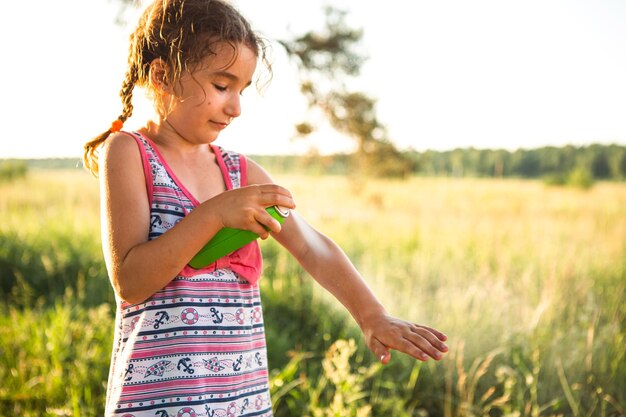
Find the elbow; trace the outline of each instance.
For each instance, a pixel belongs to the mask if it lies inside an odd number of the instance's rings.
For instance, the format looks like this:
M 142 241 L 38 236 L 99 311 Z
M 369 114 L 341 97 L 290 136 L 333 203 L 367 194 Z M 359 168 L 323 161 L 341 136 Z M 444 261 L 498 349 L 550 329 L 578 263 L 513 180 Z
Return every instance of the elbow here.
M 119 298 L 129 304 L 139 304 L 146 300 L 146 297 L 141 296 L 135 292 L 133 291 L 124 290 L 118 289 L 116 292 Z
M 118 298 L 125 302 L 131 304 L 135 304 L 139 302 L 138 298 L 131 289 L 124 285 L 121 285 L 118 280 L 113 286 L 115 292 Z
M 142 290 L 128 281 L 130 280 L 125 279 L 118 275 L 112 277 L 113 287 L 116 294 L 120 299 L 130 304 L 138 304 L 146 300 L 149 297 Z

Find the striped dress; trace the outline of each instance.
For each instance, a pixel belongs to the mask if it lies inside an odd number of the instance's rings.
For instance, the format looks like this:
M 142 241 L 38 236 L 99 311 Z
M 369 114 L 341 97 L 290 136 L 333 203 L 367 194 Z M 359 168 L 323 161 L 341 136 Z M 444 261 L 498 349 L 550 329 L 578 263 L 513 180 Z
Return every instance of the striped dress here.
M 255 283 L 261 273 L 259 243 L 253 242 L 234 254 L 223 258 L 206 268 L 197 270 L 187 267 L 165 287 L 142 303 L 130 304 L 118 299 L 113 350 L 107 393 L 106 416 L 209 417 L 272 416 L 272 410 L 269 392 L 265 336 L 259 289 Z M 142 157 L 151 209 L 150 239 L 156 238 L 173 226 L 199 204 L 177 179 L 151 141 L 139 133 L 133 131 L 132 136 L 138 143 Z M 212 146 L 228 189 L 246 185 L 245 159 L 240 155 Z

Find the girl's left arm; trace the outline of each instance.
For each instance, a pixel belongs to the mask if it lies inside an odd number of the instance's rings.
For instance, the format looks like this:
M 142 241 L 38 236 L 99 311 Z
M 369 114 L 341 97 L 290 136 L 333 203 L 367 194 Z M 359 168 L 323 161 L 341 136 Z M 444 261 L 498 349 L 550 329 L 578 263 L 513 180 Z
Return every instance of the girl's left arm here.
M 362 330 L 367 344 L 370 349 L 382 363 L 387 364 L 390 359 L 390 349 L 401 351 L 419 360 L 426 361 L 429 357 L 439 361 L 448 349 L 444 342 L 447 338 L 444 334 L 433 328 L 409 322 L 390 316 L 368 286 L 353 264 L 335 242 L 309 225 L 295 210 L 283 223 L 281 232 L 273 234 L 274 238 L 291 253 L 307 272 L 321 285 L 338 299 L 346 308 Z M 268 173 L 253 161 L 249 161 L 248 180 L 250 184 L 260 184 L 273 182 Z

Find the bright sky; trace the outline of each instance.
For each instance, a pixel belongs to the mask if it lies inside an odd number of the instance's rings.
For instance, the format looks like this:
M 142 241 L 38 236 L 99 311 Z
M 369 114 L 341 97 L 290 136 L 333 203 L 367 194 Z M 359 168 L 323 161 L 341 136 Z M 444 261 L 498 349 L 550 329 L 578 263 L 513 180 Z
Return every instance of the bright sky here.
M 349 24 L 364 29 L 363 48 L 369 56 L 357 88 L 378 99 L 378 114 L 397 146 L 419 150 L 464 147 L 513 149 L 565 144 L 616 143 L 626 145 L 626 2 L 622 0 L 458 0 L 436 1 L 426 0 L 382 2 L 335 0 L 332 5 L 349 10 Z M 1 69 L 4 109 L 0 114 L 3 136 L 0 140 L 0 157 L 80 157 L 84 142 L 107 128 L 122 110 L 118 94 L 124 74 L 129 28 L 114 24 L 120 6 L 114 0 L 11 1 L 4 4 L 0 38 L 4 40 Z M 351 142 L 322 127 L 313 142 L 293 140 L 293 125 L 304 118 L 306 107 L 298 92 L 295 68 L 287 61 L 278 44 L 274 47 L 274 79 L 262 96 L 250 90 L 243 103 L 244 114 L 218 139 L 219 144 L 241 152 L 271 154 L 304 151 L 312 143 L 323 152 L 346 149 Z M 324 1 L 265 0 L 238 0 L 234 2 L 257 30 L 272 40 L 311 29 L 321 20 Z M 137 101 L 135 116 L 125 125 L 129 128 L 139 127 L 151 110 L 145 99 Z

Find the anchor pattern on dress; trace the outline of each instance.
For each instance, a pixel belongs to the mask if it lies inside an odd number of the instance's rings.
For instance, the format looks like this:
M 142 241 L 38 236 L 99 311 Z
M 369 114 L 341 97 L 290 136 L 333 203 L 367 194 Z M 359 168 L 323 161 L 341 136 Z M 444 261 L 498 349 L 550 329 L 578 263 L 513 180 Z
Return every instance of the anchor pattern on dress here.
M 195 371 L 192 366 L 188 365 L 191 360 L 189 357 L 184 357 L 179 360 L 177 365 L 177 369 L 187 373 L 190 374 L 194 374 Z
M 218 309 L 214 307 L 211 307 L 210 309 L 212 320 L 213 323 L 218 324 L 223 322 L 224 318 L 224 314 L 220 313 Z
M 157 317 L 154 321 L 153 328 L 155 329 L 159 329 L 161 325 L 168 321 L 170 317 L 166 311 L 160 311 L 156 313 L 156 317 Z
M 207 359 L 203 358 L 194 361 L 191 357 L 186 356 L 170 360 L 161 360 L 148 366 L 139 364 L 131 363 L 123 370 L 123 378 L 125 382 L 133 381 L 134 376 L 143 374 L 143 378 L 156 377 L 166 377 L 169 372 L 181 372 L 190 375 L 195 375 L 198 369 L 204 369 L 216 374 L 223 372 L 233 372 L 238 373 L 245 369 L 248 370 L 257 367 L 263 367 L 263 361 L 261 353 L 257 351 L 253 354 L 239 354 L 237 357 L 220 359 L 216 355 Z
M 253 366 L 262 367 L 263 365 L 262 356 L 258 351 L 254 354 L 249 354 L 247 355 L 241 354 L 237 357 L 233 359 L 220 359 L 216 356 L 206 359 L 202 359 L 202 363 L 198 364 L 211 372 L 218 373 L 225 370 L 239 372 L 242 370 L 242 365 L 246 370 L 255 367 Z
M 179 315 L 166 310 L 159 310 L 147 316 L 141 321 L 139 316 L 133 317 L 129 324 L 123 325 L 123 330 L 124 336 L 127 336 L 136 329 L 138 325 L 142 328 L 150 327 L 155 330 L 159 330 L 166 325 L 174 325 L 179 322 L 189 326 L 197 323 L 208 322 L 215 324 L 230 323 L 236 323 L 240 325 L 252 325 L 260 323 L 262 319 L 261 307 L 238 308 L 234 313 L 229 312 L 225 312 L 215 307 L 211 307 L 206 314 L 201 314 L 196 308 L 188 307 L 180 311 Z

